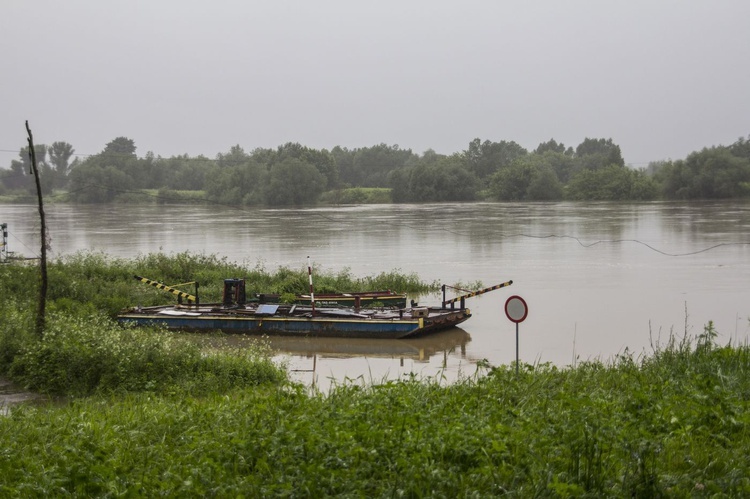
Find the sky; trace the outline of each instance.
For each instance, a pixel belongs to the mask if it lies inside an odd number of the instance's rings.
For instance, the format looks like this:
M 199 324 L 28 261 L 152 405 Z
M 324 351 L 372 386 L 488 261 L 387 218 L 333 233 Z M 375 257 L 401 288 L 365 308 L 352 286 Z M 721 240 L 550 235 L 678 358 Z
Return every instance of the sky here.
M 238 144 L 247 151 L 295 142 L 318 149 L 367 147 L 383 143 L 421 154 L 428 149 L 444 154 L 464 151 L 472 140 L 513 141 L 530 150 L 552 138 L 573 148 L 586 138 L 610 138 L 620 146 L 625 162 L 643 168 L 651 161 L 685 158 L 690 152 L 750 136 L 750 3 L 746 0 L 565 0 L 512 1 L 446 0 L 317 1 L 192 0 L 3 0 L 0 4 L 0 104 L 0 167 L 7 167 L 26 143 L 26 119 L 38 144 L 66 141 L 81 155 L 97 154 L 115 137 L 134 139 L 138 156 L 204 155 L 211 158 Z

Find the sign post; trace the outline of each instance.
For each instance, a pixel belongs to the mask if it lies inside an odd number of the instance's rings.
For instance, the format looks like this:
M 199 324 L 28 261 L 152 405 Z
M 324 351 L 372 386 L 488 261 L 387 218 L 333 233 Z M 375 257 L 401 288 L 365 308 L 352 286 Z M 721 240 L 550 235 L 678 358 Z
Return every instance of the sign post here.
M 505 312 L 508 319 L 516 324 L 516 373 L 518 376 L 519 368 L 519 323 L 524 321 L 528 314 L 528 307 L 524 299 L 519 296 L 515 295 L 508 298 L 505 304 Z

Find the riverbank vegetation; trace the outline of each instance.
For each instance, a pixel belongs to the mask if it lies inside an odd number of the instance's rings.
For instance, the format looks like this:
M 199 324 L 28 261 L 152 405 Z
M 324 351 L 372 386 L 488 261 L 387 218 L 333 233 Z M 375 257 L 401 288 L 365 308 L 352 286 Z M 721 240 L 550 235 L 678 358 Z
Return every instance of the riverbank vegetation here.
M 0 420 L 0 437 L 5 444 L 0 457 L 0 492 L 7 496 L 79 495 L 83 496 L 298 497 L 485 497 L 506 495 L 512 497 L 742 497 L 750 494 L 750 431 L 750 349 L 746 346 L 716 346 L 711 324 L 697 339 L 675 338 L 646 356 L 636 357 L 626 352 L 609 362 L 589 361 L 565 369 L 549 365 L 524 365 L 517 376 L 513 367 L 489 367 L 446 387 L 438 380 L 407 379 L 371 385 L 343 383 L 324 395 L 310 394 L 299 386 L 276 384 L 224 389 L 194 397 L 146 391 L 117 396 L 102 395 L 49 406 L 20 406 Z
M 664 346 L 656 341 L 650 355 L 635 356 L 626 351 L 610 361 L 590 360 L 568 368 L 549 365 L 495 366 L 483 362 L 451 384 L 408 376 L 398 381 L 341 381 L 324 394 L 293 384 L 263 344 L 249 339 L 247 347 L 216 351 L 159 329 L 129 329 L 116 326 L 110 317 L 125 303 L 153 304 L 171 300 L 165 293 L 135 281 L 134 272 L 171 283 L 199 279 L 207 300 L 218 298 L 219 288 L 208 284 L 230 275 L 250 277 L 251 289 L 306 291 L 306 270 L 249 268 L 212 256 L 189 254 L 154 254 L 124 261 L 86 252 L 50 263 L 49 314 L 43 338 L 34 334 L 35 267 L 10 263 L 0 266 L 0 373 L 40 392 L 67 396 L 53 403 L 16 406 L 0 419 L 0 495 L 12 497 L 71 495 L 81 496 L 312 497 L 343 496 L 451 497 L 528 496 L 579 497 L 746 496 L 750 491 L 750 348 L 746 345 L 716 345 L 717 333 L 710 322 L 698 338 L 672 336 Z M 370 278 L 320 272 L 316 281 L 333 290 L 387 287 L 398 290 L 433 290 L 432 286 L 395 271 Z
M 626 201 L 750 198 L 750 139 L 740 138 L 729 146 L 711 146 L 692 153 L 684 159 L 651 162 L 647 167 L 633 168 L 626 165 L 620 147 L 610 139 L 587 138 L 574 148 L 550 139 L 530 151 L 512 141 L 472 140 L 464 151 L 446 155 L 429 150 L 421 154 L 385 144 L 351 149 L 339 147 L 317 150 L 292 142 L 270 149 L 259 148 L 248 152 L 238 145 L 212 159 L 202 156 L 156 157 L 152 152 L 138 158 L 134 140 L 120 136 L 109 142 L 99 154 L 76 157 L 72 145 L 64 142 L 35 146 L 35 155 L 40 163 L 43 193 L 58 200 L 81 203 L 215 203 L 239 206 L 298 206 L 319 203 L 337 204 L 483 201 L 522 201 L 599 200 Z M 29 154 L 25 147 L 0 180 L 0 202 L 32 202 L 36 193 L 34 181 L 29 175 Z
M 130 306 L 148 306 L 173 302 L 174 295 L 136 281 L 135 274 L 170 285 L 181 283 L 180 289 L 193 294 L 193 282 L 199 283 L 199 297 L 203 303 L 221 302 L 223 278 L 245 277 L 249 298 L 258 293 L 277 293 L 283 296 L 310 292 L 307 268 L 293 269 L 282 267 L 269 272 L 259 264 L 252 268 L 211 255 L 187 253 L 172 254 L 148 254 L 129 260 L 113 258 L 100 253 L 79 253 L 53 261 L 48 265 L 47 327 L 41 340 L 33 333 L 37 294 L 38 270 L 34 265 L 11 263 L 0 265 L 0 318 L 0 374 L 6 374 L 26 386 L 45 393 L 80 396 L 94 393 L 141 390 L 203 392 L 269 382 L 278 383 L 286 378 L 284 370 L 270 362 L 270 353 L 260 344 L 234 351 L 207 352 L 176 335 L 155 329 L 122 329 L 113 320 L 118 312 Z M 356 279 L 347 269 L 336 273 L 316 270 L 315 285 L 318 292 L 362 291 L 369 289 L 390 289 L 415 294 L 437 291 L 438 283 L 422 283 L 416 275 L 393 271 Z

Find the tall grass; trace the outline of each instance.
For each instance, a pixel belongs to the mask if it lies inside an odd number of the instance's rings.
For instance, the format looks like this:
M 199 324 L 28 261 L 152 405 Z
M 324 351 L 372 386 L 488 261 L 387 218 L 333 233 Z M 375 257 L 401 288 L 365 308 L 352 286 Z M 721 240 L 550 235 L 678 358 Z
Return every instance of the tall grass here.
M 195 394 L 226 391 L 235 388 L 267 383 L 282 383 L 288 381 L 284 368 L 273 363 L 270 352 L 260 344 L 242 349 L 214 351 L 200 348 L 196 343 L 157 328 L 123 328 L 101 313 L 82 318 L 60 313 L 52 313 L 48 318 L 45 333 L 41 341 L 22 327 L 4 329 L 0 334 L 0 346 L 3 356 L 0 362 L 0 368 L 18 382 L 37 392 L 73 396 L 83 396 L 99 393 L 138 391 Z M 7 318 L 19 320 L 19 324 L 30 324 L 30 318 L 11 314 Z
M 142 255 L 129 260 L 110 257 L 102 253 L 83 252 L 53 261 L 49 264 L 48 313 L 47 329 L 41 342 L 32 332 L 39 277 L 34 265 L 9 264 L 0 266 L 0 337 L 0 371 L 31 388 L 44 392 L 77 396 L 112 391 L 219 391 L 266 382 L 282 383 L 286 380 L 283 369 L 270 363 L 270 352 L 259 348 L 217 352 L 209 352 L 170 333 L 154 329 L 132 330 L 115 325 L 111 319 L 124 308 L 137 305 L 147 306 L 174 302 L 172 295 L 135 281 L 133 275 L 140 275 L 169 284 L 196 281 L 200 283 L 200 297 L 203 302 L 220 301 L 224 278 L 246 277 L 250 297 L 255 292 L 288 293 L 304 293 L 310 289 L 306 267 L 297 270 L 281 267 L 271 273 L 259 266 L 249 268 L 212 255 L 190 253 Z M 372 277 L 354 278 L 348 269 L 338 272 L 319 272 L 315 279 L 318 291 L 357 291 L 374 288 L 413 292 L 434 289 L 436 284 L 424 284 L 414 275 L 404 275 L 395 271 Z
M 147 306 L 174 302 L 173 295 L 135 281 L 132 276 L 138 275 L 170 285 L 189 282 L 198 282 L 201 302 L 221 301 L 224 278 L 245 278 L 249 296 L 258 293 L 305 293 L 310 291 L 306 265 L 296 269 L 281 267 L 271 272 L 260 266 L 250 267 L 232 262 L 214 255 L 187 252 L 167 255 L 160 253 L 141 255 L 131 259 L 119 259 L 100 253 L 82 252 L 55 260 L 49 264 L 49 302 L 52 309 L 83 315 L 99 310 L 113 317 L 125 307 L 137 305 Z M 396 270 L 372 276 L 354 277 L 348 269 L 336 272 L 315 269 L 315 289 L 319 292 L 346 292 L 384 289 L 415 294 L 436 291 L 439 284 L 422 282 L 416 274 L 404 274 Z M 38 273 L 34 266 L 2 265 L 0 269 L 0 292 L 3 296 L 14 297 L 20 301 L 33 301 L 37 295 Z M 193 286 L 184 286 L 184 290 L 192 293 Z
M 413 379 L 376 385 L 338 385 L 327 396 L 311 395 L 296 387 L 271 385 L 198 398 L 134 395 L 112 399 L 83 399 L 60 408 L 18 407 L 0 425 L 0 438 L 8 444 L 0 455 L 0 492 L 7 495 L 75 494 L 79 495 L 309 497 L 678 497 L 746 497 L 750 492 L 750 409 L 749 347 L 720 347 L 700 337 L 695 341 L 675 341 L 649 356 L 636 358 L 626 353 L 611 362 L 590 361 L 568 369 L 547 365 L 525 365 L 518 376 L 513 366 L 500 366 L 448 386 Z
M 262 348 L 215 353 L 156 329 L 127 329 L 114 325 L 109 314 L 123 294 L 144 304 L 165 298 L 129 277 L 135 271 L 168 283 L 233 275 L 254 276 L 261 286 L 291 289 L 304 273 L 283 268 L 269 282 L 263 269 L 248 269 L 205 255 L 148 255 L 132 261 L 114 261 L 94 253 L 55 263 L 47 330 L 42 341 L 33 335 L 33 270 L 22 266 L 0 266 L 0 290 L 8 298 L 0 302 L 0 369 L 39 391 L 94 397 L 74 398 L 60 406 L 20 406 L 0 420 L 0 497 L 74 496 L 425 497 L 747 497 L 750 490 L 750 345 L 716 345 L 717 333 L 710 322 L 696 338 L 673 336 L 649 355 L 637 357 L 626 351 L 609 362 L 591 361 L 564 368 L 548 364 L 498 367 L 481 364 L 486 371 L 448 386 L 413 378 L 371 385 L 339 384 L 326 395 L 312 394 L 290 383 Z M 331 287 L 355 282 L 346 271 L 329 277 Z M 410 281 L 396 271 L 377 283 Z

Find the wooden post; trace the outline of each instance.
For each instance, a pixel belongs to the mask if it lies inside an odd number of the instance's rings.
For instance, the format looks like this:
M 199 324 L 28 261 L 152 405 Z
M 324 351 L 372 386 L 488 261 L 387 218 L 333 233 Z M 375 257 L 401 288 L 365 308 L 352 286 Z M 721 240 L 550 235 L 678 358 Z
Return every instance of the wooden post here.
M 40 266 L 41 280 L 38 311 L 36 323 L 36 332 L 39 337 L 43 337 L 45 325 L 45 320 L 46 298 L 48 282 L 46 254 L 47 246 L 47 232 L 42 193 L 34 146 L 32 133 L 27 120 L 25 123 L 28 136 L 28 144 L 32 170 L 35 177 L 38 199 L 38 208 L 40 217 L 41 233 L 41 257 Z

